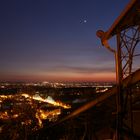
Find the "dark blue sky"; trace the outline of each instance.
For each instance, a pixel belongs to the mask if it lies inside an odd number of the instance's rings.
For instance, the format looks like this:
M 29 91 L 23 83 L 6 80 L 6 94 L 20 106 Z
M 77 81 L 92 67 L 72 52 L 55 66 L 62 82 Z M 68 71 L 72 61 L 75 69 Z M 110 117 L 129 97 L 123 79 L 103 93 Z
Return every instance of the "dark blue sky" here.
M 21 81 L 23 80 L 30 81 L 46 80 L 51 81 L 96 81 L 113 80 L 115 76 L 114 70 L 114 66 L 113 55 L 101 46 L 100 40 L 96 36 L 96 31 L 99 29 L 107 30 L 125 7 L 129 0 L 67 0 L 4 0 L 0 2 L 0 68 L 0 81 L 4 80 Z

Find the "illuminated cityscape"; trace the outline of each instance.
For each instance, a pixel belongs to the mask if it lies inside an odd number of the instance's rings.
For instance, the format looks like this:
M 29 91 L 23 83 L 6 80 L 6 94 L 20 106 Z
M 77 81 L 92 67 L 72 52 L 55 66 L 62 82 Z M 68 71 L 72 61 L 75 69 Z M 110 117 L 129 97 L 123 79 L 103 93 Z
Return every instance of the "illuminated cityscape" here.
M 44 124 L 48 124 L 48 126 L 58 121 L 63 115 L 63 117 L 71 112 L 80 105 L 89 101 L 96 96 L 107 90 L 113 86 L 113 83 L 82 83 L 52 83 L 48 82 L 28 83 L 16 83 L 2 82 L 0 85 L 0 119 L 1 123 L 0 128 L 0 135 L 5 134 L 4 139 L 19 139 L 19 137 L 25 137 L 29 138 L 33 138 L 33 133 L 37 132 L 41 129 L 45 129 L 43 127 Z M 11 131 L 10 134 L 6 134 L 7 130 L 7 126 L 8 127 L 8 131 Z M 21 129 L 21 132 L 19 132 L 19 129 Z
M 27 0 L 21 1 L 17 0 L 1 0 L 0 17 L 1 24 L 0 29 L 0 140 L 140 140 L 140 60 L 140 0 L 106 0 L 104 3 L 103 0 Z

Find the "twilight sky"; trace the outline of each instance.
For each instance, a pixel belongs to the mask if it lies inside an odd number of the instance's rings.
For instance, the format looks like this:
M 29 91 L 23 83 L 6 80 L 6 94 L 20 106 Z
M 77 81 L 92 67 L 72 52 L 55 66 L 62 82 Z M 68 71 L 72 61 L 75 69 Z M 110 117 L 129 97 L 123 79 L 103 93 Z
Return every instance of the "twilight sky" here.
M 129 1 L 130 0 L 60 0 L 2 0 L 0 3 L 0 81 L 45 81 L 43 80 L 50 81 L 111 81 L 115 79 L 114 56 L 103 47 L 101 45 L 100 40 L 96 36 L 96 31 L 99 29 L 108 30 L 108 29 L 124 8 Z

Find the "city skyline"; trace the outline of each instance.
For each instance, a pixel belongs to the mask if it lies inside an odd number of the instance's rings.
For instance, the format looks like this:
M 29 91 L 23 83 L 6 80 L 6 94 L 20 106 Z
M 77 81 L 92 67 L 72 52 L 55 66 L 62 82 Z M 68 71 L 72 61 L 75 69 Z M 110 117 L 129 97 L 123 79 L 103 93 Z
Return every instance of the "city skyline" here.
M 114 56 L 107 50 L 102 46 L 99 40 L 96 35 L 96 31 L 99 29 L 108 30 L 108 29 L 119 15 L 125 7 L 129 0 L 123 0 L 125 1 L 117 0 L 113 1 L 107 0 L 104 4 L 102 0 L 59 0 L 61 1 L 53 0 L 46 0 L 38 1 L 40 0 L 28 1 L 27 0 L 21 1 L 16 0 L 12 1 L 8 0 L 2 2 L 0 11 L 1 24 L 0 31 L 0 63 L 1 67 L 0 72 L 0 81 L 71 81 L 115 81 L 115 71 Z M 111 43 L 115 45 L 115 41 Z

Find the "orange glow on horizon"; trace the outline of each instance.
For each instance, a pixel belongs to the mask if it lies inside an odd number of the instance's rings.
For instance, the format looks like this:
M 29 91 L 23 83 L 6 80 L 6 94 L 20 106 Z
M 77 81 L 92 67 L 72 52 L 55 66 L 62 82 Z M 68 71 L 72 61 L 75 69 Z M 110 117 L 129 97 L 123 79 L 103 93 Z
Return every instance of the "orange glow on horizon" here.
M 59 81 L 62 82 L 66 81 L 69 82 L 79 82 L 90 81 L 88 82 L 96 81 L 98 82 L 103 81 L 107 81 L 107 82 L 111 81 L 115 81 L 115 73 L 103 72 L 105 73 L 97 73 L 89 74 L 91 73 L 87 74 L 89 73 L 84 74 L 82 73 L 83 74 L 77 73 L 79 74 L 73 73 L 57 73 L 45 75 L 27 75 L 21 76 L 23 75 L 5 76 L 1 77 L 1 82 L 2 80 L 5 81 L 30 81 L 34 82 L 39 81 L 44 81 L 59 82 Z

